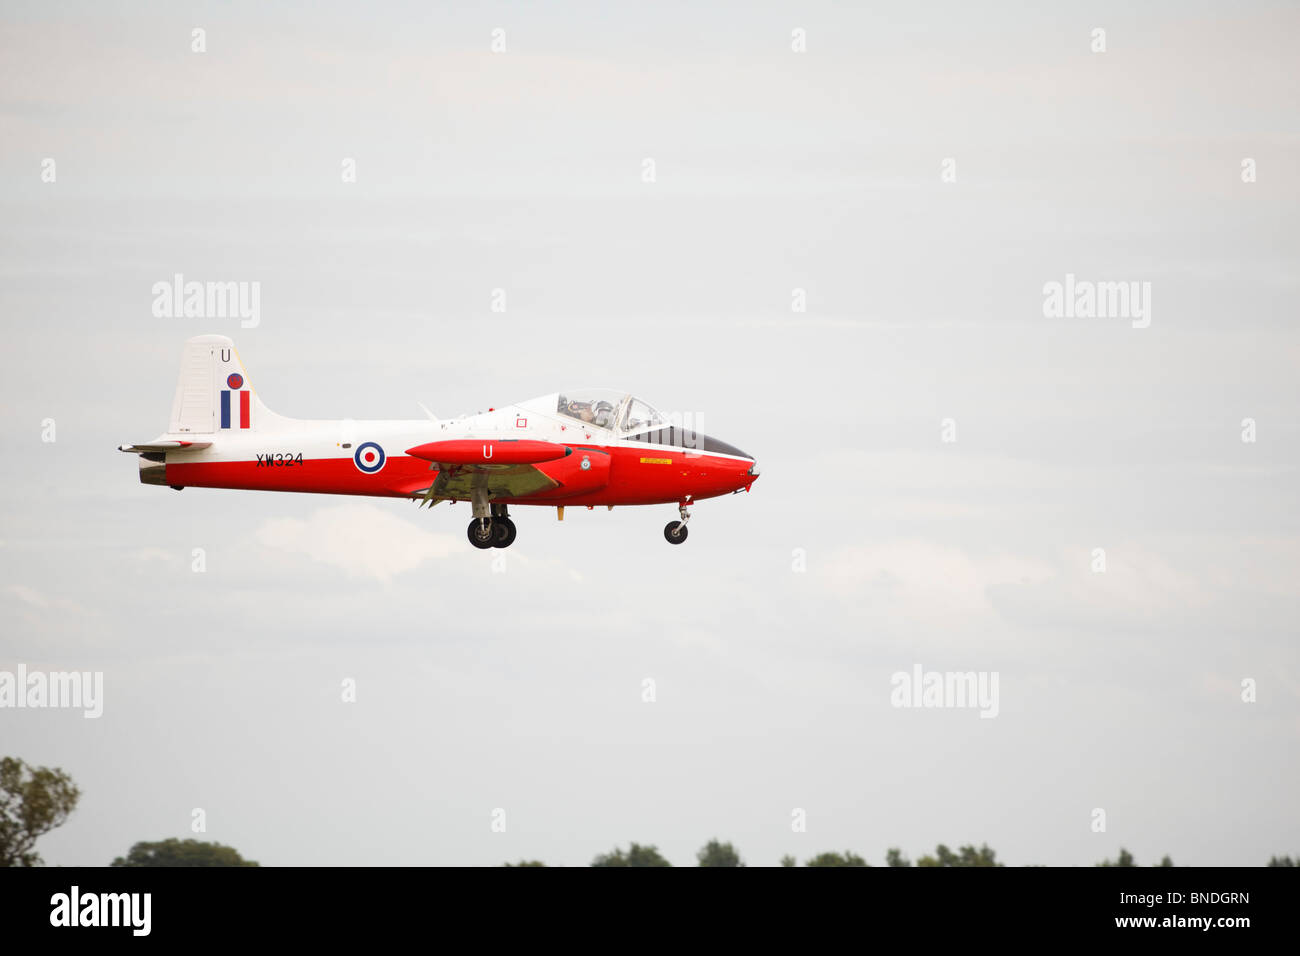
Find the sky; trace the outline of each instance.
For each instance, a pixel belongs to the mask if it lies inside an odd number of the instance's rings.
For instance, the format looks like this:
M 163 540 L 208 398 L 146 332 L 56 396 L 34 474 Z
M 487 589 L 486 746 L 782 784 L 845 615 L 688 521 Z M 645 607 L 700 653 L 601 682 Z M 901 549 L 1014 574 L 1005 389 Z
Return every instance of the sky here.
M 1295 6 L 1265 3 L 924 4 L 881 10 L 826 3 L 474 4 L 30 3 L 0 5 L 0 311 L 8 360 L 0 385 L 0 670 L 102 672 L 104 711 L 0 708 L 0 754 L 66 770 L 84 793 L 73 816 L 37 845 L 49 865 L 104 865 L 142 839 L 214 839 L 265 865 L 578 865 L 635 840 L 686 866 L 711 837 L 734 842 L 749 866 L 847 848 L 880 865 L 887 850 L 988 843 L 1007 864 L 1090 865 L 1127 848 L 1143 863 L 1253 865 L 1300 850 L 1300 538 L 1299 117 Z M 623 388 L 756 457 L 763 472 L 750 493 L 698 503 L 683 547 L 662 540 L 675 508 L 513 509 L 519 540 L 507 551 L 476 552 L 465 539 L 466 505 L 418 511 L 406 501 L 151 487 L 117 446 L 164 432 L 185 338 L 229 334 L 269 408 L 299 418 L 445 418 L 586 384 Z M 151 287 L 175 276 L 261 284 L 259 319 L 157 317 Z M 897 706 L 895 674 L 925 672 L 997 675 L 998 708 Z M 1065 283 L 1135 283 L 1133 314 L 1049 314 L 1046 288 Z

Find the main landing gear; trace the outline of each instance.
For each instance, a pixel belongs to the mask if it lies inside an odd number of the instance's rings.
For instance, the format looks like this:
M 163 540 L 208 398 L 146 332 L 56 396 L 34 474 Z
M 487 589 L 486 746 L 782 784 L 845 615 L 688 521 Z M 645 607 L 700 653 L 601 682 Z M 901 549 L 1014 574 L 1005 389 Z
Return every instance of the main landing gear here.
M 509 547 L 514 541 L 517 535 L 517 527 L 509 517 L 493 518 L 492 524 L 494 533 L 493 546 L 499 548 Z
M 690 517 L 687 504 L 683 502 L 679 505 L 680 521 L 670 521 L 664 528 L 665 539 L 670 543 L 675 545 L 683 543 L 689 534 L 686 525 Z
M 467 535 L 471 544 L 480 549 L 499 548 L 509 547 L 515 540 L 517 533 L 517 527 L 507 514 L 506 505 L 492 505 L 492 516 L 476 517 L 470 521 L 467 531 Z

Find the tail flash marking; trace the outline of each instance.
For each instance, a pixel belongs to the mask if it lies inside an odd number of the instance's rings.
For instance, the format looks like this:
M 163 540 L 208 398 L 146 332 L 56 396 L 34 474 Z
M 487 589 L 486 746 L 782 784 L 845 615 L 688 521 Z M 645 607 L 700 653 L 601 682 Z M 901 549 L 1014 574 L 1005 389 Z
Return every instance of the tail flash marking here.
M 241 390 L 235 393 L 239 396 L 239 429 L 249 429 L 251 420 L 251 393 L 247 390 Z M 231 391 L 227 389 L 222 389 L 220 395 L 220 428 L 225 429 L 232 429 L 232 422 Z

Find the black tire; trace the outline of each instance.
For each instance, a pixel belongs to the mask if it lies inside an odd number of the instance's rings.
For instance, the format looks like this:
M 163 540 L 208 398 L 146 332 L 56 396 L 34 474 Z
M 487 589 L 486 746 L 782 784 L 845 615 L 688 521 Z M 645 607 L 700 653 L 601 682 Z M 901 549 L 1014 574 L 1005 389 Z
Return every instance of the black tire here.
M 480 549 L 492 549 L 495 538 L 494 523 L 491 519 L 484 521 L 476 518 L 471 520 L 467 530 L 467 535 L 471 544 Z
M 493 518 L 492 526 L 494 534 L 493 535 L 492 546 L 498 548 L 505 548 L 510 546 L 514 541 L 517 535 L 517 528 L 512 520 L 507 517 Z
M 664 527 L 664 535 L 666 540 L 672 544 L 681 544 L 686 540 L 688 533 L 688 529 L 685 524 L 679 521 L 671 521 Z

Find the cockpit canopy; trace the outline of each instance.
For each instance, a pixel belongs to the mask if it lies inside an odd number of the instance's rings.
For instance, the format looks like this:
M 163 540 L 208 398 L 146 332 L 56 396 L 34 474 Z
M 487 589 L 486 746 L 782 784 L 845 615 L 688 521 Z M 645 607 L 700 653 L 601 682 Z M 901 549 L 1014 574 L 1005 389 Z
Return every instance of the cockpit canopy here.
M 580 389 L 559 393 L 556 411 L 561 416 L 622 434 L 640 432 L 669 424 L 666 418 L 647 403 L 628 394 L 608 389 Z

